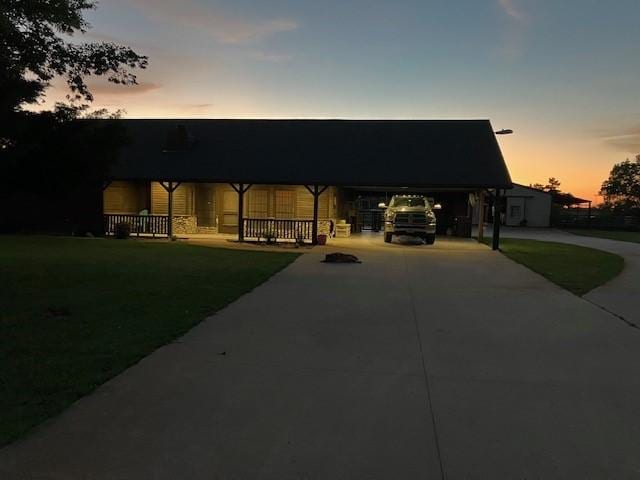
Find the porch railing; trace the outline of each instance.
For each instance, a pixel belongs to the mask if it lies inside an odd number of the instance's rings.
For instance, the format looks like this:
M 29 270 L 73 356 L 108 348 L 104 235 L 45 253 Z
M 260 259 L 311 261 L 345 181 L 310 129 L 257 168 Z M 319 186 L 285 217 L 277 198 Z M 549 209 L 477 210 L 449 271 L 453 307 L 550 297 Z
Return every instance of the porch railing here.
M 104 214 L 104 228 L 105 234 L 110 235 L 115 234 L 115 228 L 118 223 L 128 223 L 131 228 L 131 234 L 138 236 L 141 234 L 160 235 L 168 235 L 168 215 L 147 215 L 125 214 Z
M 270 237 L 277 239 L 289 239 L 293 240 L 300 239 L 312 241 L 313 220 L 279 219 L 266 219 L 244 218 L 244 234 L 245 238 L 265 239 Z

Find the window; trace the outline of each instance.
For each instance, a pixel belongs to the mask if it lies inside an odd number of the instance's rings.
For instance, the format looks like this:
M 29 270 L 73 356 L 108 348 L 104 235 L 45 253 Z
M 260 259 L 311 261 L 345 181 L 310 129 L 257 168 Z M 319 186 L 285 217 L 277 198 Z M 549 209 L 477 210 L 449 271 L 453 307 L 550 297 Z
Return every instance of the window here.
M 230 226 L 238 226 L 238 220 L 237 216 L 238 212 L 238 194 L 234 191 L 225 191 L 223 194 L 223 225 Z
M 275 215 L 276 219 L 287 219 L 294 218 L 295 214 L 295 196 L 296 192 L 292 190 L 276 190 L 275 195 Z
M 510 217 L 515 218 L 520 218 L 521 216 L 521 206 L 519 205 L 514 205 L 510 206 Z
M 395 207 L 425 207 L 425 201 L 424 197 L 394 196 L 391 201 L 390 206 Z
M 248 218 L 268 218 L 268 190 L 260 189 L 255 190 L 251 189 L 247 193 L 247 211 L 246 211 Z

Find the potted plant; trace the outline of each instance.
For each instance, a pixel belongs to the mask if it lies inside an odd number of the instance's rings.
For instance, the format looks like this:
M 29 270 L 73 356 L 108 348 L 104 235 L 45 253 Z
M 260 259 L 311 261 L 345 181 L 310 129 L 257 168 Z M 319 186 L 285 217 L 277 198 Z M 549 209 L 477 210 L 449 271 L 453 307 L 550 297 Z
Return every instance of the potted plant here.
M 270 244 L 275 244 L 277 241 L 277 237 L 275 231 L 269 230 L 265 232 L 264 231 L 263 236 L 267 244 L 272 245 Z
M 327 235 L 325 234 L 318 234 L 317 237 L 317 244 L 320 245 L 325 245 L 327 240 Z
M 119 222 L 115 225 L 114 234 L 115 238 L 120 239 L 126 239 L 130 237 L 131 231 L 131 227 L 130 223 L 126 222 Z

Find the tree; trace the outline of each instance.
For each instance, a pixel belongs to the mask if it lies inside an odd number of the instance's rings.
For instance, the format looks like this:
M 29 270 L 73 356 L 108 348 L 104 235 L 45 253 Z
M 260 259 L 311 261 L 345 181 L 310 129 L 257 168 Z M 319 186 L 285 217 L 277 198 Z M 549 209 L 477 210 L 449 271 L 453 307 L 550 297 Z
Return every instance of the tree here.
M 83 17 L 85 11 L 96 7 L 96 0 L 2 0 L 0 7 L 0 113 L 3 120 L 21 111 L 24 104 L 34 104 L 40 99 L 54 77 L 59 76 L 65 79 L 70 91 L 67 97 L 70 101 L 92 101 L 93 97 L 86 83 L 86 77 L 92 75 L 105 76 L 110 82 L 127 85 L 136 83 L 136 77 L 130 69 L 147 67 L 147 57 L 139 55 L 130 48 L 109 42 L 74 43 L 70 40 L 78 34 L 84 34 L 90 26 Z
M 557 179 L 555 177 L 551 177 L 548 179 L 548 183 L 544 188 L 544 190 L 553 193 L 560 192 L 560 188 L 561 182 Z
M 147 67 L 147 58 L 127 47 L 108 42 L 73 42 L 76 38 L 86 32 L 89 26 L 84 17 L 85 12 L 96 7 L 96 0 L 0 0 L 0 153 L 0 176 L 3 180 L 3 187 L 0 191 L 0 230 L 20 230 L 99 231 L 100 213 L 101 185 L 118 150 L 127 140 L 123 127 L 115 122 L 78 119 L 113 116 L 103 111 L 87 113 L 93 98 L 86 82 L 88 76 L 103 76 L 113 83 L 128 85 L 137 83 L 132 69 Z M 31 112 L 24 109 L 26 105 L 37 104 L 55 77 L 63 78 L 68 86 L 67 103 L 56 105 L 55 111 Z
M 613 166 L 608 179 L 603 182 L 600 193 L 604 197 L 606 205 L 618 210 L 626 210 L 640 209 L 640 155 L 637 155 L 634 162 L 628 159 Z

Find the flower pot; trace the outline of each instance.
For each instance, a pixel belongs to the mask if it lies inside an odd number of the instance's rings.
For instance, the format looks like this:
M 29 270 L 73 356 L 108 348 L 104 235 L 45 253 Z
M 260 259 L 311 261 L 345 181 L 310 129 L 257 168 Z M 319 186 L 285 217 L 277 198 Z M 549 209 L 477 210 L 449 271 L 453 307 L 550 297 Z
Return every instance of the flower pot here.
M 325 245 L 327 240 L 327 235 L 325 234 L 318 234 L 317 237 L 317 244 L 320 245 Z

